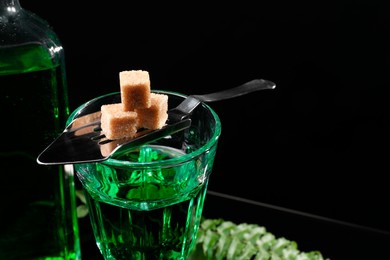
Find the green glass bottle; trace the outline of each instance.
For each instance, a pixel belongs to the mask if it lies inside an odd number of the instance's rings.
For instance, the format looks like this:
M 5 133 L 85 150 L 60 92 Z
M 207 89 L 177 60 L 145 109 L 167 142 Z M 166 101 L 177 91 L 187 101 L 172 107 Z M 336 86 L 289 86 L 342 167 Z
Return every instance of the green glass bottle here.
M 0 118 L 1 122 L 0 153 L 0 259 L 41 259 L 81 259 L 76 208 L 74 177 L 71 167 L 45 166 L 40 165 L 35 161 L 38 155 L 64 128 L 69 112 L 64 53 L 63 48 L 56 34 L 46 21 L 20 6 L 19 0 L 0 0 Z

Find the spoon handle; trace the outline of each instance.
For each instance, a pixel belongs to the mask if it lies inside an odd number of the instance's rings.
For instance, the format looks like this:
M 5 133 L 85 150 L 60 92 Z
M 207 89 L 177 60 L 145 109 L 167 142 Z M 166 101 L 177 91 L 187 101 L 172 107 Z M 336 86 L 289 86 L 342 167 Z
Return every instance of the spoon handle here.
M 272 82 L 267 80 L 261 79 L 254 79 L 239 86 L 221 91 L 213 93 L 206 94 L 200 95 L 193 95 L 191 96 L 203 102 L 210 102 L 219 101 L 236 97 L 244 95 L 255 91 L 269 89 L 273 89 L 277 86 Z
M 170 123 L 179 121 L 190 115 L 193 110 L 202 102 L 211 102 L 223 100 L 232 98 L 244 95 L 255 91 L 269 89 L 273 89 L 276 87 L 275 83 L 267 80 L 261 79 L 255 79 L 236 87 L 221 91 L 207 94 L 199 95 L 190 95 L 181 103 L 175 108 L 168 111 Z

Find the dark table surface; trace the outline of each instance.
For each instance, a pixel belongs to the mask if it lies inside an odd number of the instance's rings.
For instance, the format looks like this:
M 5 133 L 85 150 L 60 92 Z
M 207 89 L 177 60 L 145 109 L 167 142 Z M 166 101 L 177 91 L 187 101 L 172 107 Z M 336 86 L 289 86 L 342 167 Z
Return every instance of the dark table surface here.
M 206 198 L 203 216 L 210 219 L 216 219 L 221 218 L 238 224 L 242 223 L 257 224 L 264 227 L 277 238 L 283 237 L 289 240 L 297 243 L 299 250 L 305 252 L 316 251 L 320 251 L 324 258 L 334 260 L 343 259 L 389 259 L 388 249 L 390 245 L 390 232 L 386 231 L 343 221 L 323 217 L 285 208 L 209 190 Z M 80 220 L 80 226 L 82 250 L 82 260 L 103 259 L 96 246 L 90 228 L 89 217 Z

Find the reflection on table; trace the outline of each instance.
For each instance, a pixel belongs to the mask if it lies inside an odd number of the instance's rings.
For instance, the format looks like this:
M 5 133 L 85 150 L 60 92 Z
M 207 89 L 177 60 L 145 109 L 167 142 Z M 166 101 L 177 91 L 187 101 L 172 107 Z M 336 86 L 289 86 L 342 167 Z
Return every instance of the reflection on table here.
M 231 221 L 237 224 L 243 223 L 254 224 L 265 227 L 267 231 L 278 237 L 283 237 L 289 240 L 294 241 L 298 244 L 298 249 L 303 252 L 320 251 L 324 258 L 328 258 L 332 260 L 345 259 L 385 259 L 389 256 L 388 252 L 388 248 L 390 244 L 390 232 L 375 229 L 351 223 L 340 221 L 276 206 L 229 195 L 213 191 L 208 191 L 203 212 L 204 217 L 210 219 L 223 219 L 227 221 Z M 88 217 L 79 220 L 80 228 L 83 260 L 101 260 L 103 259 L 98 250 L 94 241 Z

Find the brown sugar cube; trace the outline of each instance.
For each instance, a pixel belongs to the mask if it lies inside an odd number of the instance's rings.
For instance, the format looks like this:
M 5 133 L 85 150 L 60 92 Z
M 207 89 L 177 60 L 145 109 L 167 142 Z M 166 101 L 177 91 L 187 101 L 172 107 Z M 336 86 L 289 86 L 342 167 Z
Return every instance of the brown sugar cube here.
M 113 140 L 122 138 L 127 137 L 132 137 L 136 134 L 137 130 L 137 124 L 138 120 L 137 117 L 137 113 L 133 111 L 123 111 L 123 103 L 117 103 L 115 104 L 109 104 L 101 106 L 101 127 L 102 131 L 108 139 Z
M 136 109 L 139 121 L 139 127 L 144 128 L 151 129 L 153 130 L 162 128 L 165 124 L 167 120 L 168 116 L 167 112 L 168 110 L 168 96 L 164 94 L 151 93 L 151 106 L 148 108 L 140 109 Z
M 150 80 L 148 71 L 138 70 L 130 70 L 128 71 L 122 71 L 119 73 L 120 83 L 121 100 L 124 106 L 124 111 L 132 111 L 139 108 L 146 108 L 150 107 L 151 103 L 150 98 Z

